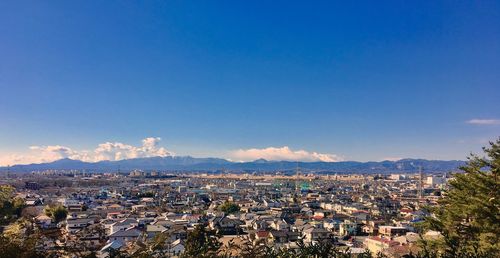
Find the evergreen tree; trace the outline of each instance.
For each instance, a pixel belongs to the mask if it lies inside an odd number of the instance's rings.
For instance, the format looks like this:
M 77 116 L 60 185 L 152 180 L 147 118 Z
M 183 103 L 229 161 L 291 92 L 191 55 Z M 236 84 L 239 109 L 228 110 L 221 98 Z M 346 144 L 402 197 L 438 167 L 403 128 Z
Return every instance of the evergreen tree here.
M 460 168 L 464 173 L 457 173 L 449 182 L 449 189 L 444 192 L 444 197 L 439 201 L 439 205 L 431 209 L 434 215 L 426 219 L 426 225 L 428 229 L 439 231 L 444 236 L 440 241 L 432 243 L 427 242 L 427 246 L 431 244 L 438 246 L 440 257 L 500 257 L 500 186 L 499 181 L 500 159 L 500 138 L 495 142 L 491 142 L 488 148 L 483 148 L 485 156 L 471 155 L 466 165 Z M 430 250 L 425 245 L 423 250 Z

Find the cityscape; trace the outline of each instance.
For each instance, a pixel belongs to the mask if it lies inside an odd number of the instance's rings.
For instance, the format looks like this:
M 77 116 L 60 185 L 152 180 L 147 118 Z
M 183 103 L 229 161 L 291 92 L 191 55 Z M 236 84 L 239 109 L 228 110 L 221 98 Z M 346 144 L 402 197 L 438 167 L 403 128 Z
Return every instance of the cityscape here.
M 500 1 L 311 1 L 186 1 L 0 0 L 0 258 L 395 258 L 500 258 L 500 36 Z
M 299 167 L 292 176 L 281 173 L 237 173 L 225 172 L 203 173 L 171 173 L 159 171 L 141 171 L 96 173 L 58 170 L 39 171 L 26 174 L 10 174 L 1 181 L 20 190 L 15 195 L 25 201 L 24 215 L 30 216 L 42 240 L 37 247 L 50 252 L 70 247 L 81 252 L 97 250 L 99 255 L 106 257 L 114 250 L 124 250 L 131 255 L 142 247 L 131 243 L 139 242 L 147 243 L 162 235 L 166 237 L 164 248 L 157 252 L 167 256 L 178 256 L 184 251 L 187 234 L 200 225 L 206 225 L 208 229 L 216 231 L 225 249 L 229 242 L 241 244 L 247 241 L 253 244 L 271 245 L 276 247 L 297 248 L 299 239 L 306 244 L 329 240 L 353 254 L 363 253 L 367 250 L 374 253 L 385 252 L 391 256 L 400 256 L 416 250 L 418 235 L 415 230 L 416 224 L 430 214 L 422 207 L 436 204 L 447 181 L 446 174 L 350 174 L 317 175 L 302 173 Z M 64 207 L 66 218 L 52 217 L 43 212 L 47 206 Z M 238 256 L 242 249 L 227 249 L 231 256 Z M 431 232 L 425 235 L 430 238 L 437 237 Z

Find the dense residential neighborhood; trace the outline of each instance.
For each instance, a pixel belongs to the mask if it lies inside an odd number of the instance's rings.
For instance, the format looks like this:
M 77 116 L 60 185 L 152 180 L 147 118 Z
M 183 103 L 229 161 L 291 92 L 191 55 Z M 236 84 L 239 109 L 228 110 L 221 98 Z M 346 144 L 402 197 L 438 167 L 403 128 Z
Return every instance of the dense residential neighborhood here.
M 192 173 L 174 174 L 162 172 L 134 170 L 128 173 L 92 173 L 77 171 L 46 171 L 11 175 L 2 182 L 15 186 L 15 198 L 23 199 L 29 214 L 22 214 L 31 230 L 40 236 L 36 244 L 36 249 L 49 253 L 63 254 L 69 250 L 85 253 L 94 253 L 100 257 L 108 257 L 116 252 L 131 254 L 161 236 L 163 241 L 157 253 L 175 258 L 183 253 L 188 234 L 198 226 L 214 231 L 223 243 L 250 243 L 255 246 L 262 245 L 280 248 L 299 248 L 299 242 L 307 244 L 328 242 L 352 254 L 370 252 L 374 254 L 382 253 L 390 257 L 399 257 L 417 250 L 418 235 L 416 225 L 429 213 L 422 207 L 436 204 L 448 179 L 446 175 L 400 174 L 379 175 L 353 174 L 319 176 L 299 173 L 287 176 L 276 173 L 243 174 L 227 173 Z M 62 207 L 66 216 L 58 219 L 47 213 L 48 207 Z M 438 233 L 428 232 L 424 237 L 432 238 L 439 237 Z M 241 248 L 231 251 L 236 256 Z

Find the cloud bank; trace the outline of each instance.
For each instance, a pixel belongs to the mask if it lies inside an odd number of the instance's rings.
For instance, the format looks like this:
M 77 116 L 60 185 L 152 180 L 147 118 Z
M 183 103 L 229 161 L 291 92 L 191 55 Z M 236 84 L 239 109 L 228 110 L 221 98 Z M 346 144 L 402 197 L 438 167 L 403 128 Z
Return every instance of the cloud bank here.
M 473 119 L 466 121 L 466 123 L 476 125 L 500 125 L 500 119 Z
M 78 150 L 65 146 L 59 145 L 37 146 L 30 146 L 28 151 L 22 154 L 0 155 L 0 166 L 20 164 L 44 163 L 66 158 L 88 162 L 95 162 L 107 160 L 112 161 L 137 158 L 158 157 L 163 157 L 176 155 L 174 153 L 160 146 L 161 137 L 149 137 L 142 140 L 141 146 L 136 146 L 119 142 L 105 142 L 97 145 L 95 149 L 87 150 Z M 259 149 L 255 148 L 249 149 L 241 149 L 229 152 L 226 157 L 232 160 L 239 161 L 251 161 L 259 159 L 274 160 L 313 162 L 317 161 L 330 162 L 343 161 L 344 159 L 338 155 L 306 151 L 307 150 L 292 150 L 287 146 L 282 147 L 271 147 Z
M 75 150 L 68 147 L 59 145 L 39 146 L 30 146 L 28 154 L 14 154 L 0 157 L 0 165 L 2 166 L 6 165 L 21 164 L 40 163 L 49 162 L 61 159 L 66 158 L 91 162 L 95 162 L 105 160 L 109 160 L 113 161 L 118 160 L 136 158 L 156 157 L 158 156 L 162 157 L 175 155 L 163 147 L 158 146 L 162 138 L 156 137 L 149 137 L 142 140 L 142 146 L 135 146 L 118 142 L 107 142 L 99 144 L 94 150 Z
M 249 149 L 241 149 L 233 151 L 229 154 L 231 159 L 241 161 L 251 161 L 259 159 L 274 160 L 297 161 L 313 162 L 316 161 L 332 162 L 343 161 L 343 158 L 337 155 L 333 154 L 326 154 L 314 152 L 310 152 L 303 150 L 292 150 L 287 146 L 282 147 L 271 147 L 260 149 L 255 148 Z

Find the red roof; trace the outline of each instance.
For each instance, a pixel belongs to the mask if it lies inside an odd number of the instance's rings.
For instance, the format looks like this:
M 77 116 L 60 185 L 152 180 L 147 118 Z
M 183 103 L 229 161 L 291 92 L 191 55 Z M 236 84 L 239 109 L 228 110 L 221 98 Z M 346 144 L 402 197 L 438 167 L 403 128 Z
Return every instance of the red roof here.
M 256 235 L 260 238 L 267 238 L 269 234 L 269 232 L 267 231 L 260 231 L 256 232 Z
M 399 245 L 399 242 L 395 241 L 392 240 L 388 238 L 384 238 L 376 236 L 374 237 L 369 237 L 369 239 L 381 242 L 389 245 L 390 246 Z

